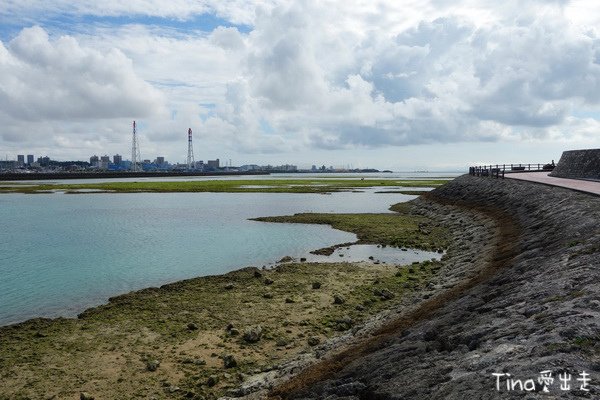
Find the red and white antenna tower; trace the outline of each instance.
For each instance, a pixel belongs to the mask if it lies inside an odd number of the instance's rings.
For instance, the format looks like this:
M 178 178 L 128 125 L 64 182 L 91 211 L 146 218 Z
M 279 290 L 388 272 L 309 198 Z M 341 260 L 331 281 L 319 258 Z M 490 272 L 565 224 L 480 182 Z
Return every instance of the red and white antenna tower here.
M 133 128 L 132 143 L 131 170 L 135 172 L 141 170 L 141 159 L 139 146 L 136 131 L 136 123 L 137 122 L 133 121 Z
M 190 169 L 194 168 L 195 166 L 193 151 L 192 138 L 192 131 L 190 127 L 188 130 L 188 147 L 187 164 L 187 168 Z

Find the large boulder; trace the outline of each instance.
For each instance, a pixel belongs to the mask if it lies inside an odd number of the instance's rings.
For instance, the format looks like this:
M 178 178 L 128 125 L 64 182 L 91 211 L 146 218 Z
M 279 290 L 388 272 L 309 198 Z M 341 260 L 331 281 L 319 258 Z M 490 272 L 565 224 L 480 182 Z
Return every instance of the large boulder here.
M 262 327 L 259 325 L 256 326 L 247 328 L 244 332 L 243 337 L 244 341 L 248 342 L 249 343 L 254 343 L 259 342 L 262 336 Z

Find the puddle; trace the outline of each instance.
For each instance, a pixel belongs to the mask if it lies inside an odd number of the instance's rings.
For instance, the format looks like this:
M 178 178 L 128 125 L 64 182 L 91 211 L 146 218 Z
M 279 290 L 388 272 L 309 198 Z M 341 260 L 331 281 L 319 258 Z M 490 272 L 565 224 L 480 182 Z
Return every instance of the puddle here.
M 330 255 L 317 255 L 308 253 L 300 257 L 306 258 L 306 262 L 322 262 L 326 263 L 341 262 L 366 262 L 399 265 L 407 265 L 416 262 L 421 262 L 429 260 L 440 260 L 443 255 L 443 253 L 406 248 L 388 247 L 377 247 L 377 245 L 358 244 L 345 247 L 338 248 Z M 299 258 L 293 260 L 298 263 Z
M 309 184 L 300 184 L 278 185 L 242 185 L 238 186 L 239 188 L 250 189 L 259 189 L 278 188 L 282 188 L 305 187 L 324 187 L 329 186 L 326 184 L 313 183 Z
M 244 189 L 261 189 L 276 188 L 281 187 L 283 186 L 265 185 L 242 185 L 237 187 Z
M 397 186 L 395 187 L 383 187 L 373 188 L 377 190 L 373 193 L 388 194 L 392 194 L 397 193 L 401 194 L 410 195 L 409 192 L 416 192 L 415 195 L 419 195 L 422 192 L 430 191 L 435 188 L 429 187 L 401 187 Z
M 96 193 L 114 193 L 114 190 L 94 189 L 64 189 L 59 189 L 36 190 L 33 194 L 75 194 Z
M 328 184 L 312 182 L 308 184 L 291 184 L 286 186 L 291 187 L 301 187 L 305 186 L 316 187 L 324 187 L 329 186 Z
M 109 193 L 114 192 L 113 190 L 97 189 L 75 189 L 71 190 L 66 190 L 66 192 L 73 193 Z
M 37 185 L 25 184 L 0 184 L 0 187 L 5 188 L 15 188 L 32 187 Z

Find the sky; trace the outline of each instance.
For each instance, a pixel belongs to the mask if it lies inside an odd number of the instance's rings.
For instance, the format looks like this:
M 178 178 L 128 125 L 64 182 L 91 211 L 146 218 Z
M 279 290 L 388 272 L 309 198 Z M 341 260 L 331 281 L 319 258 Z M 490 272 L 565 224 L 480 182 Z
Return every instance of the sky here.
M 169 162 L 184 162 L 187 156 L 187 129 L 193 129 L 195 160 L 220 159 L 223 164 L 295 164 L 300 167 L 321 166 L 390 169 L 396 171 L 427 170 L 463 170 L 469 165 L 487 163 L 543 163 L 559 159 L 563 150 L 600 147 L 600 4 L 595 0 L 364 0 L 251 1 L 233 0 L 78 0 L 1 0 L 0 5 L 0 158 L 16 159 L 17 154 L 47 155 L 56 160 L 87 160 L 91 155 L 118 154 L 131 158 L 131 122 L 136 119 L 142 159 L 164 156 Z

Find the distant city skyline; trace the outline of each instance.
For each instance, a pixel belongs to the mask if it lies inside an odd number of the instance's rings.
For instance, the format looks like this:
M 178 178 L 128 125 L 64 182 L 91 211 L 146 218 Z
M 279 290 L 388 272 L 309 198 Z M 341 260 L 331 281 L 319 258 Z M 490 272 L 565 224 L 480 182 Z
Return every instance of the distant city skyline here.
M 220 158 L 201 160 L 196 160 L 191 167 L 187 163 L 177 162 L 171 162 L 163 156 L 157 156 L 152 159 L 145 159 L 141 161 L 146 164 L 154 164 L 158 166 L 181 167 L 188 167 L 188 169 L 201 169 L 205 166 L 211 169 L 227 168 L 234 167 L 245 171 L 270 169 L 296 171 L 297 169 L 318 171 L 333 170 L 349 170 L 362 169 L 351 164 L 337 165 L 319 165 L 308 163 L 302 163 L 299 169 L 297 165 L 291 164 L 283 164 L 277 165 L 248 163 L 240 162 L 234 164 L 231 159 L 224 161 L 222 165 Z M 6 155 L 0 162 L 12 162 L 13 168 L 25 167 L 37 167 L 50 161 L 54 161 L 62 163 L 75 162 L 79 163 L 81 162 L 88 163 L 93 167 L 99 167 L 105 169 L 110 165 L 124 166 L 123 170 L 130 170 L 132 161 L 119 154 L 115 154 L 111 156 L 107 154 L 101 155 L 95 154 L 86 159 L 78 159 L 72 158 L 65 160 L 61 160 L 55 159 L 47 155 L 36 157 L 30 153 L 26 156 L 22 154 L 18 154 L 15 158 L 10 158 Z
M 25 154 L 47 155 L 58 160 L 87 160 L 91 155 L 118 154 L 130 159 L 132 119 L 137 121 L 142 160 L 162 156 L 173 162 L 186 163 L 188 127 L 194 131 L 194 155 L 196 159 L 218 158 L 240 164 L 348 165 L 396 170 L 460 170 L 471 164 L 545 162 L 559 158 L 563 150 L 600 147 L 600 5 L 585 0 L 483 1 L 313 1 L 270 0 L 249 2 L 200 0 L 124 2 L 16 1 L 5 0 L 0 7 L 0 158 Z

